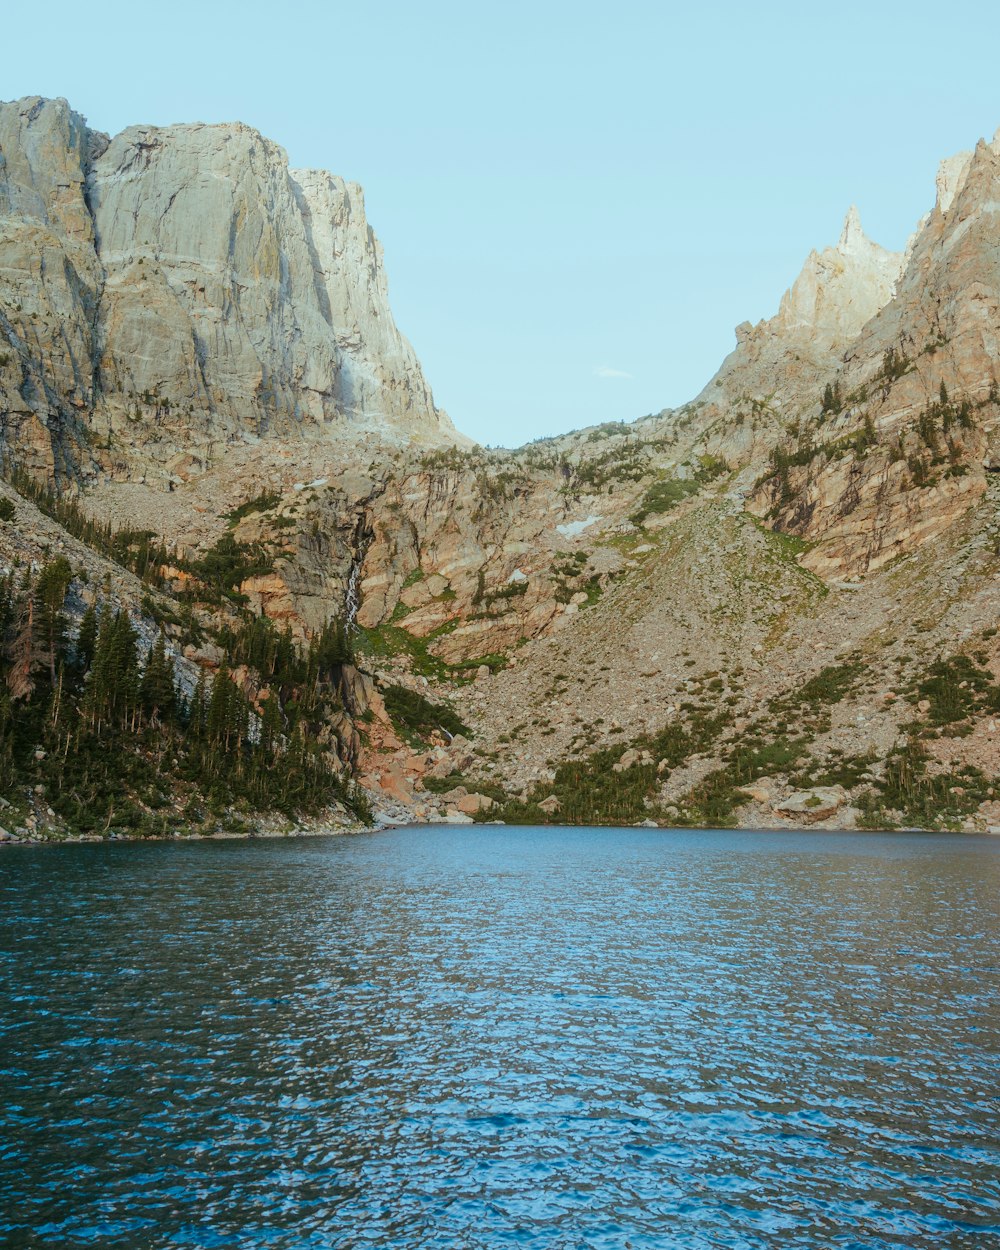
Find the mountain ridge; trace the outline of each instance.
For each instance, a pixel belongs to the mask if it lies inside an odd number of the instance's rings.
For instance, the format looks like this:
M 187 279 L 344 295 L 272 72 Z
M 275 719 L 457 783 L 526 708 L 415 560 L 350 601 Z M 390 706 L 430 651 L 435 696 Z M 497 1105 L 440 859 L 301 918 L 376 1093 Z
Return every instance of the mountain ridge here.
M 1000 537 L 996 469 L 1000 467 L 1000 140 L 941 163 L 935 204 L 900 254 L 871 243 L 851 208 L 837 245 L 811 253 L 771 319 L 738 327 L 736 346 L 692 403 L 626 424 L 608 423 L 507 451 L 468 445 L 442 418 L 390 325 L 381 261 L 350 186 L 319 172 L 295 183 L 328 230 L 321 251 L 342 264 L 337 284 L 310 253 L 287 166 L 247 127 L 229 135 L 241 154 L 234 167 L 216 130 L 130 128 L 99 153 L 66 111 L 57 112 L 35 182 L 9 179 L 0 222 L 0 297 L 23 289 L 39 306 L 10 341 L 27 369 L 0 409 L 16 519 L 0 527 L 0 558 L 43 567 L 47 541 L 31 537 L 31 501 L 78 527 L 111 525 L 89 577 L 114 583 L 116 600 L 138 621 L 158 619 L 178 661 L 237 683 L 253 717 L 274 716 L 291 733 L 303 692 L 248 662 L 232 639 L 285 629 L 306 655 L 335 617 L 347 617 L 352 645 L 326 673 L 322 708 L 307 725 L 329 766 L 399 818 L 767 825 L 1000 827 L 998 728 L 1000 712 Z M 335 397 L 333 361 L 295 356 L 297 337 L 337 326 L 323 350 L 348 353 L 356 369 L 329 421 L 322 399 Z M 141 564 L 149 590 L 128 589 L 107 564 L 150 549 L 115 535 L 155 533 L 160 544 Z M 29 265 L 26 239 L 77 260 L 78 288 Z M 103 312 L 88 294 L 90 220 L 110 261 Z M 81 214 L 73 162 L 95 161 L 94 214 Z M 89 400 L 79 368 L 91 325 L 103 380 Z M 58 351 L 45 351 L 47 317 L 61 302 L 73 313 Z M 190 332 L 219 347 L 210 360 L 186 353 Z M 298 258 L 293 297 L 283 294 L 281 257 Z M 282 364 L 266 394 L 257 386 L 266 359 Z M 44 481 L 77 500 L 72 518 Z M 183 233 L 194 215 L 206 236 Z M 154 386 L 153 365 L 174 381 Z

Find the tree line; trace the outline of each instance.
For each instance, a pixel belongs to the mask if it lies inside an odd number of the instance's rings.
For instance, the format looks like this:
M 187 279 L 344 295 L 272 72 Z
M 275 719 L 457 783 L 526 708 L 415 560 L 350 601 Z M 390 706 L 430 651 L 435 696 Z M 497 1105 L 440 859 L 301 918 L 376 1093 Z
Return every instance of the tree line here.
M 332 621 L 302 648 L 265 618 L 246 618 L 218 635 L 224 658 L 213 678 L 202 669 L 193 690 L 184 694 L 166 637 L 161 630 L 150 646 L 143 643 L 128 612 L 106 597 L 86 607 L 74 633 L 67 608 L 74 573 L 68 561 L 59 555 L 36 572 L 13 570 L 0 581 L 0 793 L 14 797 L 31 788 L 73 830 L 84 832 L 118 829 L 151 833 L 223 819 L 234 806 L 250 813 L 273 809 L 291 816 L 318 811 L 337 800 L 364 817 L 367 806 L 340 766 L 327 722 L 341 708 L 337 688 L 340 667 L 352 659 L 343 623 Z

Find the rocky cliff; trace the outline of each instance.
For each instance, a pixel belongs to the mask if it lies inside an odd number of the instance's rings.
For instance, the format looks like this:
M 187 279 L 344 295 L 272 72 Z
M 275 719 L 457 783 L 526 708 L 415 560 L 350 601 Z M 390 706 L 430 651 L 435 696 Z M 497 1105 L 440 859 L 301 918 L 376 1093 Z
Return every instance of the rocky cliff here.
M 322 171 L 289 169 L 285 151 L 245 125 L 133 127 L 112 138 L 94 131 L 62 100 L 26 99 L 0 108 L 0 443 L 39 474 L 82 480 L 149 475 L 163 483 L 210 463 L 227 444 L 261 438 L 355 438 L 361 434 L 435 444 L 459 441 L 448 419 L 437 409 L 412 349 L 395 327 L 388 302 L 381 248 L 366 220 L 361 188 Z
M 1000 530 L 995 469 L 1000 468 L 1000 142 L 943 162 L 936 204 L 899 255 L 868 241 L 852 208 L 837 245 L 811 254 L 771 320 L 737 327 L 737 347 L 692 403 L 628 424 L 608 424 L 510 451 L 480 449 L 454 435 L 389 316 L 380 254 L 364 220 L 359 191 L 325 174 L 290 172 L 280 150 L 246 127 L 133 128 L 112 140 L 94 134 L 61 102 L 33 101 L 0 110 L 0 292 L 4 434 L 10 462 L 75 494 L 83 516 L 123 533 L 156 532 L 171 552 L 158 569 L 157 593 L 194 606 L 200 638 L 156 609 L 184 660 L 213 672 L 239 623 L 268 619 L 305 644 L 334 615 L 346 618 L 366 676 L 343 690 L 331 743 L 379 802 L 420 819 L 554 819 L 693 823 L 999 826 Z M 13 560 L 14 538 L 0 525 L 0 555 Z

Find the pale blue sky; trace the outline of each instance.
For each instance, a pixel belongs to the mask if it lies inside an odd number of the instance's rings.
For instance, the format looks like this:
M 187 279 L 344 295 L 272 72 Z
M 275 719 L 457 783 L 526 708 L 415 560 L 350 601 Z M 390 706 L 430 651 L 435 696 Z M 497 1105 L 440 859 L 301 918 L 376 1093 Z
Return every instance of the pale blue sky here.
M 734 344 L 734 324 L 770 315 L 810 249 L 836 241 L 846 208 L 856 201 L 868 234 L 887 246 L 901 247 L 917 218 L 932 204 L 936 161 L 1000 126 L 999 8 L 994 2 L 770 4 L 543 3 L 330 2 L 66 3 L 7 5 L 3 18 L 5 65 L 0 96 L 63 95 L 98 128 L 113 131 L 137 122 L 245 120 L 285 146 L 293 164 L 325 167 L 364 184 L 370 220 L 384 243 L 396 320 L 415 345 L 436 396 L 460 428 L 484 442 L 509 444 L 603 420 L 631 418 L 691 399 Z

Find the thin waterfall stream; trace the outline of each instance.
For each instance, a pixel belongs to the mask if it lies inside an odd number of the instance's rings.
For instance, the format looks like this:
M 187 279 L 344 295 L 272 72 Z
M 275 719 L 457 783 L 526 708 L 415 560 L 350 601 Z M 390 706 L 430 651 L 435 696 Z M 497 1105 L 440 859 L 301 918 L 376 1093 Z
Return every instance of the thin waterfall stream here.
M 349 632 L 356 630 L 361 598 L 360 590 L 361 576 L 365 558 L 374 536 L 369 517 L 363 511 L 358 517 L 352 541 L 352 561 L 347 581 L 345 596 L 345 628 Z

